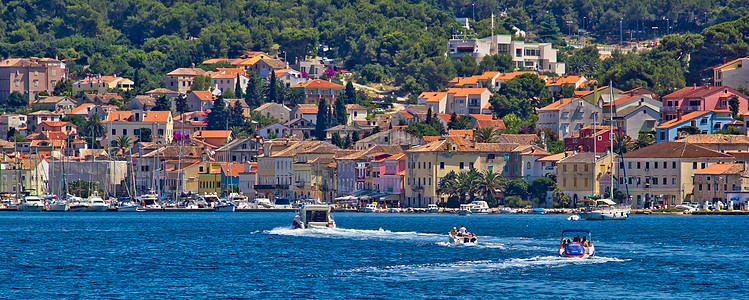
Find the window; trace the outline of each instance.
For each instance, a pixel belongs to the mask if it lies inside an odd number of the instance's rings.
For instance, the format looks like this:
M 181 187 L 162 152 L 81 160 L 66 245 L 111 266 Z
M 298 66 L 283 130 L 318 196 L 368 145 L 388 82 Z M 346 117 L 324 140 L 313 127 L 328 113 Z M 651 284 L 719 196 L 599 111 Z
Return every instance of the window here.
M 523 52 L 521 48 L 517 48 L 519 49 L 516 49 L 516 55 L 517 57 L 521 57 L 523 56 Z
M 703 188 L 702 184 L 699 184 L 698 186 L 698 190 L 701 191 L 703 190 Z
M 663 169 L 667 169 L 667 162 L 664 161 L 663 164 Z
M 677 167 L 676 162 L 672 162 L 672 168 L 675 169 L 676 169 L 676 165 Z
M 697 162 L 693 162 L 693 167 L 692 165 L 693 169 L 697 169 Z
M 495 159 L 495 154 L 491 153 L 493 154 L 488 154 L 488 155 L 487 159 L 491 160 Z
M 445 166 L 444 162 L 440 162 L 440 169 L 444 169 L 445 167 Z
M 429 162 L 429 164 L 428 168 L 431 169 L 431 162 Z
M 628 162 L 628 169 L 632 169 L 632 162 Z
M 469 162 L 469 169 L 474 169 L 474 162 Z
M 670 184 L 675 185 L 676 183 L 676 178 L 674 177 L 672 177 L 672 183 Z
M 526 168 L 529 169 L 531 168 L 531 166 L 530 162 L 527 162 L 526 164 Z
M 112 129 L 112 135 L 116 135 L 116 129 Z
M 127 135 L 127 129 L 123 129 L 122 131 L 122 135 Z
M 665 177 L 662 178 L 662 183 L 663 185 L 667 185 L 667 178 Z
M 508 167 L 506 164 L 503 168 L 503 172 L 506 172 L 504 173 L 508 172 Z
M 140 135 L 140 129 L 134 129 L 134 135 Z
M 655 168 L 653 169 L 658 169 L 658 164 L 659 166 L 658 162 L 654 162 L 653 166 Z
M 637 169 L 641 169 L 641 163 L 639 162 L 637 162 Z
M 504 154 L 504 160 L 506 161 L 510 159 L 510 155 L 508 154 Z
M 704 169 L 706 167 L 706 163 L 701 163 L 701 169 Z
M 459 162 L 459 169 L 462 169 L 460 170 L 464 169 L 464 162 Z
M 711 189 L 711 184 L 707 184 L 707 191 L 710 191 Z

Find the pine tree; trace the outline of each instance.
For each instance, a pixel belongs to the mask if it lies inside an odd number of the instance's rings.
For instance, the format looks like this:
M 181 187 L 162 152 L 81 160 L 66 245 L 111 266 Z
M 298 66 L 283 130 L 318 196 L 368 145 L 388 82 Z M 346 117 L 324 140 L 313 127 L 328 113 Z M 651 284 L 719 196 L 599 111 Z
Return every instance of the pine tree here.
M 272 71 L 269 82 L 268 83 L 268 95 L 267 102 L 278 102 L 278 95 L 275 71 Z
M 326 133 L 325 131 L 327 128 L 326 124 L 328 123 L 327 116 L 326 104 L 324 99 L 320 99 L 318 103 L 317 121 L 315 125 L 315 136 L 320 140 L 326 140 Z
M 234 90 L 236 99 L 240 99 L 243 98 L 243 94 L 241 86 L 241 76 L 238 74 L 236 78 L 236 82 Z
M 433 114 L 432 110 L 431 105 L 428 109 L 426 118 L 426 122 L 427 124 L 431 124 L 432 118 L 432 112 Z
M 214 100 L 213 105 L 210 112 L 207 116 L 207 130 L 226 130 L 226 123 L 228 115 L 226 109 L 224 100 L 221 95 Z
M 342 97 L 340 97 L 336 100 L 335 104 L 335 108 L 334 112 L 335 116 L 335 120 L 336 124 L 347 125 L 347 113 L 343 98 L 342 100 Z
M 351 81 L 349 81 L 346 86 L 344 92 L 346 104 L 351 104 L 356 103 L 356 92 L 353 85 Z
M 456 122 L 458 118 L 456 113 L 454 112 L 452 112 L 450 122 L 448 122 L 448 129 L 455 129 L 455 122 Z

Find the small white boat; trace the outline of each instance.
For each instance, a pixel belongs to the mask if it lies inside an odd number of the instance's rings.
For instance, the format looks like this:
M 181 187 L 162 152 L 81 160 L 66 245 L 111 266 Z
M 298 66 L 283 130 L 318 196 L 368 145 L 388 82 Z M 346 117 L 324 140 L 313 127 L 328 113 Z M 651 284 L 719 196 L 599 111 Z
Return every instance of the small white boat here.
M 103 199 L 97 196 L 90 196 L 88 200 L 89 204 L 88 209 L 88 211 L 95 212 L 104 212 L 108 210 L 109 206 Z
M 460 233 L 454 234 L 451 233 L 453 232 L 449 232 L 448 235 L 449 237 L 451 242 L 456 243 L 464 243 L 462 244 L 469 243 L 477 243 L 477 239 L 476 235 L 472 234 L 462 235 Z
M 580 219 L 580 216 L 578 215 L 572 215 L 568 217 L 567 220 L 572 221 L 576 221 Z
M 513 208 L 508 207 L 504 207 L 499 210 L 499 212 L 502 214 L 513 214 L 517 213 L 517 210 Z
M 487 202 L 485 201 L 474 201 L 469 204 L 469 205 L 471 213 L 476 214 L 485 214 L 489 213 L 489 207 Z
M 460 208 L 458 211 L 458 215 L 464 216 L 471 215 L 472 213 L 470 209 L 471 204 L 462 204 L 461 203 Z
M 590 232 L 588 230 L 574 229 L 567 229 L 562 231 L 562 234 L 560 239 L 559 254 L 560 257 L 573 258 L 592 258 L 595 254 L 595 248 L 592 243 Z M 587 236 L 582 239 L 579 236 L 580 233 Z M 577 236 L 573 238 L 572 236 L 577 234 Z
M 36 196 L 26 196 L 23 201 L 18 207 L 19 212 L 20 211 L 29 212 L 40 212 L 44 209 L 44 205 L 42 199 Z
M 589 220 L 626 220 L 630 213 L 630 208 L 620 208 L 616 207 L 616 203 L 609 199 L 598 199 L 596 200 L 590 200 L 591 205 L 582 210 L 579 214 L 582 219 Z
M 74 196 L 70 196 L 72 197 L 69 197 L 69 206 L 68 211 L 73 212 L 83 212 L 88 210 L 89 204 L 85 202 L 82 198 Z
M 144 211 L 144 210 L 140 208 L 137 204 L 129 201 L 127 201 L 120 204 L 117 209 L 120 212 L 131 212 Z
M 69 205 L 67 201 L 63 200 L 56 200 L 49 204 L 48 211 L 59 212 L 63 212 L 68 211 L 69 207 Z
M 221 201 L 223 202 L 219 202 L 214 208 L 214 211 L 217 212 L 234 212 L 236 207 L 235 206 L 233 203 L 226 201 Z
M 292 223 L 293 228 L 297 229 L 318 228 L 335 228 L 336 224 L 330 213 L 332 209 L 331 205 L 317 204 L 313 205 L 304 205 L 298 212 Z
M 255 209 L 269 209 L 274 207 L 274 206 L 270 199 L 266 198 L 256 198 L 250 201 L 249 200 L 249 204 L 250 208 Z
M 439 211 L 439 207 L 435 204 L 429 204 L 427 209 L 427 213 L 438 213 Z
M 391 213 L 399 213 L 401 212 L 400 208 L 390 208 L 387 210 Z
M 377 203 L 375 202 L 367 204 L 363 209 L 363 212 L 368 213 L 372 213 L 377 212 Z

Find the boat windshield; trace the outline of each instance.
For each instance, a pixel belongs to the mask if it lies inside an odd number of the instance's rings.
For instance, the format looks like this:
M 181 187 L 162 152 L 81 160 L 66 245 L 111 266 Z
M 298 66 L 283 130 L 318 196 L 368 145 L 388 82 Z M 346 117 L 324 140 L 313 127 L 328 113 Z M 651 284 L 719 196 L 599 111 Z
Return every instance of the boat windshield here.
M 326 223 L 328 222 L 327 217 L 327 211 L 307 210 L 306 213 L 306 221 L 309 222 L 315 222 Z

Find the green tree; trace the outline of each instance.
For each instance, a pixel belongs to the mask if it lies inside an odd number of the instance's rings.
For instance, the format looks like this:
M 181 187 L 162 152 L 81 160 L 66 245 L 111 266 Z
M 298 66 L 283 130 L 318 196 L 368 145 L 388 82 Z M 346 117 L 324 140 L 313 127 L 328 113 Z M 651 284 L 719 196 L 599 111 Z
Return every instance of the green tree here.
M 350 81 L 346 84 L 343 95 L 346 97 L 344 98 L 346 102 L 346 104 L 352 104 L 356 102 L 356 91 L 351 81 Z
M 275 71 L 272 71 L 270 77 L 268 85 L 267 102 L 271 103 L 272 102 L 279 102 L 278 96 L 277 85 Z
M 345 148 L 344 145 L 343 141 L 340 136 L 338 132 L 334 132 L 332 135 L 331 140 L 332 143 L 340 148 Z
M 507 53 L 496 53 L 498 54 L 484 56 L 480 63 L 480 71 L 483 72 L 491 71 L 498 72 L 510 72 L 514 70 L 514 64 L 511 56 Z
M 488 202 L 492 206 L 499 205 L 494 197 L 495 192 L 500 192 L 504 190 L 508 181 L 499 174 L 491 171 L 486 171 L 476 176 L 474 183 L 473 183 L 476 187 L 478 194 L 482 195 L 483 199 Z
M 344 97 L 338 97 L 335 102 L 334 115 L 335 115 L 334 120 L 335 125 L 347 125 L 348 121 L 348 116 L 346 108 L 344 104 Z
M 152 107 L 151 111 L 171 111 L 171 104 L 170 104 L 168 99 L 167 99 L 166 95 L 159 95 L 156 100 L 154 107 Z
M 352 134 L 352 139 L 351 137 L 352 143 L 355 143 L 359 141 L 360 140 L 358 131 L 354 131 Z
M 206 91 L 210 89 L 212 85 L 211 84 L 211 80 L 210 76 L 204 75 L 199 75 L 194 77 L 192 85 L 190 87 L 189 91 Z
M 222 96 L 218 96 L 213 102 L 213 106 L 207 116 L 207 130 L 226 130 L 229 114 L 226 108 L 225 102 Z
M 143 142 L 147 143 L 149 142 L 153 142 L 152 130 L 149 128 L 140 128 L 140 132 L 138 136 L 139 136 L 138 142 Z
M 117 148 L 119 153 L 124 156 L 126 150 L 132 146 L 132 144 L 129 137 L 124 135 L 120 135 L 115 142 Z
M 222 96 L 226 99 L 235 99 L 236 97 L 235 93 L 230 89 L 226 89 L 222 92 Z
M 236 82 L 233 92 L 234 91 L 236 99 L 237 98 L 243 98 L 243 91 L 241 85 L 241 78 L 238 74 L 235 80 Z
M 175 108 L 178 113 L 183 114 L 189 110 L 189 105 L 188 107 L 186 96 L 182 95 L 178 95 L 174 100 Z
M 729 106 L 731 111 L 734 118 L 737 119 L 739 118 L 739 101 L 738 97 L 735 96 L 729 99 Z
M 557 185 L 554 181 L 547 177 L 540 177 L 533 180 L 530 185 L 528 191 L 533 198 L 543 199 L 542 203 L 545 203 L 546 196 L 546 192 L 551 190 Z
M 487 128 L 482 128 L 474 130 L 474 135 L 473 133 L 474 140 L 478 143 L 496 143 L 501 131 L 496 130 L 492 127 L 485 127 Z
M 95 181 L 78 180 L 70 182 L 68 189 L 70 192 L 72 194 L 82 198 L 86 198 L 93 194 L 94 191 L 99 192 L 99 194 L 103 194 L 103 190 L 99 189 L 98 182 Z
M 263 92 L 265 89 L 265 81 L 261 78 L 254 72 L 248 72 L 248 80 L 244 95 L 245 102 L 251 107 L 258 108 L 263 102 L 264 97 Z
M 81 129 L 81 134 L 89 138 L 102 138 L 106 134 L 104 126 L 100 117 L 98 113 L 93 113 L 89 118 L 83 125 Z
M 530 185 L 527 180 L 520 178 L 522 179 L 515 179 L 509 182 L 506 189 L 509 194 L 512 195 L 518 196 L 524 199 L 525 199 L 529 196 L 528 192 Z
M 456 71 L 459 76 L 465 77 L 472 76 L 478 73 L 480 69 L 477 63 L 475 58 L 469 54 L 464 54 L 461 58 L 457 59 L 453 64 Z
M 65 96 L 72 97 L 72 82 L 69 80 L 61 80 L 56 83 L 53 92 L 53 96 Z
M 9 96 L 6 101 L 6 108 L 8 109 L 12 109 L 25 108 L 29 105 L 29 101 L 28 98 L 21 93 L 17 91 L 13 91 Z
M 327 127 L 326 124 L 328 124 L 327 114 L 326 99 L 319 99 L 318 104 L 317 121 L 315 125 L 315 137 L 319 140 L 326 140 L 326 131 Z
M 467 130 L 472 128 L 472 122 L 470 117 L 465 115 L 460 115 L 455 118 L 450 120 L 448 124 L 448 129 L 459 130 Z
M 677 132 L 680 134 L 684 133 L 685 134 L 692 135 L 699 134 L 701 133 L 700 129 L 694 126 L 684 126 L 679 128 L 678 127 Z

